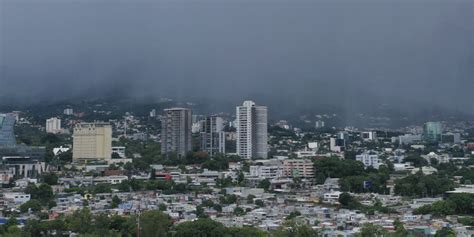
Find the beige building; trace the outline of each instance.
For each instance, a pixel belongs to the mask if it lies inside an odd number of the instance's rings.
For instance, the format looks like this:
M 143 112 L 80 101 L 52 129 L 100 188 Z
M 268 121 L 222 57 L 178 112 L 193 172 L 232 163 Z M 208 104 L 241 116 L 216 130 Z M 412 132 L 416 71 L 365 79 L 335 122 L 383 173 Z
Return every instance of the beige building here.
M 112 152 L 112 127 L 109 123 L 97 122 L 95 123 L 81 123 L 76 125 L 74 129 L 73 140 L 73 162 L 80 162 L 98 160 L 110 160 Z
M 283 161 L 283 174 L 287 177 L 294 177 L 309 178 L 313 178 L 315 174 L 314 171 L 313 162 L 310 161 L 312 160 L 304 159 L 288 159 Z

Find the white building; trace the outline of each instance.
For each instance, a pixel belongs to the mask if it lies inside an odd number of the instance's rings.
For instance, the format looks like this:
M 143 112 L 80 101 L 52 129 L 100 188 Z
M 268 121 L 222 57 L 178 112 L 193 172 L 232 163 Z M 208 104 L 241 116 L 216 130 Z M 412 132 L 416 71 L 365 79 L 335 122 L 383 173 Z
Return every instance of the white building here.
M 11 201 L 16 204 L 19 205 L 23 204 L 29 201 L 31 198 L 30 194 L 21 193 L 17 192 L 6 192 L 3 194 L 4 198 L 5 199 Z
M 122 158 L 126 158 L 126 147 L 122 146 L 118 146 L 116 147 L 112 147 L 112 154 L 115 153 L 119 155 L 121 159 Z
M 338 204 L 339 202 L 339 198 L 342 193 L 343 192 L 338 191 L 334 191 L 332 192 L 324 193 L 323 198 L 323 203 L 334 204 Z
M 65 109 L 64 109 L 63 113 L 66 115 L 73 115 L 73 109 L 71 108 L 67 108 Z
M 363 163 L 365 168 L 367 168 L 371 166 L 376 169 L 378 169 L 380 165 L 379 160 L 379 156 L 376 154 L 362 153 L 364 154 L 356 155 L 356 160 L 359 161 Z
M 319 120 L 315 122 L 315 127 L 316 129 L 320 128 L 324 128 L 325 126 L 325 122 L 321 120 Z
M 243 105 L 236 107 L 237 142 L 237 154 L 243 158 L 247 159 L 256 158 L 267 158 L 268 154 L 267 133 L 267 106 L 258 106 L 252 101 L 244 101 Z
M 300 150 L 302 151 L 293 152 L 296 154 L 297 158 L 311 158 L 316 156 L 316 151 L 310 150 L 306 150 L 306 149 L 304 150 Z
M 263 179 L 275 179 L 279 178 L 283 176 L 283 166 L 281 165 L 255 165 L 249 167 L 250 176 L 257 177 Z
M 54 133 L 52 134 L 60 133 L 61 131 L 61 119 L 60 119 L 56 117 L 52 117 L 54 118 L 47 119 L 46 122 L 46 132 L 49 133 Z
M 400 163 L 394 164 L 394 170 L 397 171 L 410 171 L 416 168 L 413 166 L 408 162 L 405 163 Z
M 406 134 L 398 137 L 396 137 L 393 139 L 392 140 L 393 142 L 397 142 L 401 145 L 408 144 L 412 144 L 421 141 L 422 139 L 421 135 L 418 135 Z
M 330 138 L 330 149 L 332 152 L 336 152 L 340 153 L 340 152 L 344 151 L 345 145 L 345 141 L 343 139 L 335 138 Z
M 71 149 L 70 147 L 66 147 L 60 146 L 61 147 L 57 147 L 53 148 L 53 154 L 56 156 L 62 153 L 69 151 Z
M 361 134 L 361 138 L 365 141 L 373 141 L 377 140 L 377 135 L 375 131 L 369 131 L 367 132 L 362 132 Z

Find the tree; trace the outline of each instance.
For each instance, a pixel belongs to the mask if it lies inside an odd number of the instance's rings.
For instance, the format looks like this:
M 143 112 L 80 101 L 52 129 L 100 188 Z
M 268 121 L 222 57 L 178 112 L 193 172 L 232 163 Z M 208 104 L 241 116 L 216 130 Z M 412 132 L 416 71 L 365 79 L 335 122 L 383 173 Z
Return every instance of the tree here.
M 455 204 L 451 201 L 436 201 L 438 202 L 434 202 L 432 205 L 433 214 L 436 216 L 442 216 L 451 215 L 455 213 L 456 209 L 456 204 Z
M 447 191 L 451 190 L 455 187 L 453 181 L 447 178 L 443 177 L 439 177 L 435 175 L 424 175 L 420 172 L 417 173 L 395 181 L 395 188 L 394 190 L 396 194 L 404 196 L 420 197 L 433 196 L 443 194 Z
M 116 196 L 113 196 L 111 204 L 111 208 L 117 208 L 122 201 L 119 197 L 115 195 Z
M 314 161 L 315 173 L 321 174 L 317 181 L 320 182 L 324 182 L 325 179 L 329 177 L 334 178 L 340 178 L 349 176 L 353 176 L 362 175 L 365 171 L 363 163 L 358 161 L 352 160 L 342 160 L 337 157 L 331 157 L 327 158 L 321 159 Z
M 161 202 L 158 206 L 158 210 L 164 212 L 168 209 L 167 208 L 166 204 L 162 203 Z
M 262 200 L 258 199 L 256 200 L 255 201 L 255 205 L 257 205 L 259 207 L 264 207 L 265 205 L 265 204 Z
M 290 220 L 293 219 L 298 216 L 301 216 L 301 213 L 298 211 L 292 211 L 286 218 L 286 220 Z
M 205 212 L 203 207 L 201 206 L 203 205 L 198 205 L 197 207 L 196 205 L 196 209 L 195 213 L 198 218 L 207 218 L 208 216 Z
M 143 213 L 140 217 L 141 236 L 146 237 L 166 237 L 169 229 L 172 225 L 171 218 L 167 215 L 159 211 L 148 211 Z
M 342 206 L 349 206 L 350 202 L 352 201 L 352 197 L 349 193 L 345 192 L 343 193 L 341 193 L 338 200 L 339 202 Z
M 191 237 L 200 236 L 205 237 L 203 236 L 223 237 L 226 233 L 226 229 L 223 224 L 212 220 L 208 218 L 200 219 L 195 221 L 185 222 L 180 224 L 176 226 L 175 231 L 175 237 Z
M 247 203 L 249 204 L 253 204 L 254 202 L 254 200 L 256 196 L 251 194 L 247 196 Z
M 359 201 L 358 201 L 348 193 L 346 192 L 342 193 L 341 193 L 338 200 L 341 205 L 343 208 L 352 209 L 361 209 L 362 207 L 362 206 Z
M 214 204 L 214 206 L 212 208 L 218 212 L 222 212 L 222 206 L 219 204 Z
M 416 167 L 420 167 L 428 165 L 428 161 L 425 159 L 417 155 L 407 155 L 409 156 L 405 157 L 403 161 L 406 162 L 410 162 Z
M 359 234 L 355 236 L 366 237 L 384 237 L 388 236 L 388 234 L 386 230 L 381 226 L 376 225 L 369 223 L 363 226 L 360 233 L 357 233 Z
M 447 227 L 443 227 L 442 229 L 437 231 L 435 235 L 435 237 L 455 237 L 456 235 L 456 234 L 452 228 Z
M 474 206 L 472 205 L 474 202 L 474 195 L 470 194 L 452 194 L 447 200 L 443 200 L 435 202 L 430 205 L 425 205 L 421 207 L 414 210 L 414 214 L 432 214 L 435 216 L 443 216 L 455 214 L 461 214 L 474 215 Z
M 322 236 L 320 233 L 309 226 L 303 223 L 297 223 L 296 221 L 292 220 L 287 220 L 275 231 L 271 233 L 273 235 L 271 236 L 280 237 L 291 237 L 289 236 L 296 237 L 317 237 Z
M 20 211 L 23 213 L 28 212 L 30 209 L 33 212 L 37 212 L 41 210 L 41 204 L 38 200 L 32 199 L 31 199 L 20 206 Z
M 240 228 L 234 227 L 227 229 L 228 236 L 237 237 L 267 237 L 268 235 L 267 233 L 257 228 L 253 227 L 242 227 Z
M 65 221 L 66 223 L 67 229 L 78 233 L 89 233 L 92 231 L 93 227 L 91 224 L 91 219 L 92 221 L 93 217 L 89 209 L 87 208 L 83 208 L 83 209 L 75 211 L 72 215 L 66 217 Z
M 270 181 L 268 180 L 270 179 L 264 179 L 260 181 L 258 185 L 258 188 L 262 188 L 266 191 L 268 191 L 271 185 Z
M 237 202 L 237 196 L 233 194 L 229 195 L 225 195 L 220 197 L 219 200 L 220 198 L 220 203 L 223 204 L 233 204 Z
M 49 185 L 57 185 L 58 183 L 58 176 L 56 174 L 52 173 L 44 173 L 42 176 L 43 182 Z
M 409 234 L 408 233 L 403 224 L 399 219 L 396 219 L 393 224 L 395 228 L 395 234 L 394 232 L 393 237 L 405 237 Z
M 40 201 L 42 203 L 47 203 L 51 200 L 53 199 L 54 195 L 53 191 L 50 185 L 49 185 L 45 183 L 41 184 L 38 188 L 35 184 L 29 183 L 25 190 L 25 193 L 30 194 L 32 199 L 36 199 Z
M 239 185 L 243 184 L 243 183 L 245 179 L 244 173 L 243 172 L 239 172 L 238 174 L 237 181 Z
M 233 212 L 234 215 L 237 216 L 241 216 L 245 215 L 245 211 L 244 209 L 240 207 L 236 207 Z

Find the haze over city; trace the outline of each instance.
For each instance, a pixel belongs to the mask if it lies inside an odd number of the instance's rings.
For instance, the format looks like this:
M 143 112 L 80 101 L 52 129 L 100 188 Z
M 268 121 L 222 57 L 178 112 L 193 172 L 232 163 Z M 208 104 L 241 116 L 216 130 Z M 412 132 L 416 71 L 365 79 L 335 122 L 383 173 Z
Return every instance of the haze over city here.
M 202 99 L 234 106 L 242 100 L 250 98 L 288 110 L 303 109 L 315 109 L 326 106 L 334 106 L 347 113 L 373 110 L 381 106 L 386 106 L 401 113 L 435 109 L 473 114 L 474 60 L 473 1 L 466 0 L 398 1 L 381 0 L 347 1 L 281 1 L 256 0 L 148 1 L 75 0 L 55 1 L 1 0 L 0 5 L 0 97 L 3 101 L 48 102 L 92 98 L 122 98 L 169 97 L 179 101 Z
M 0 237 L 347 237 L 474 237 L 474 0 L 0 0 Z

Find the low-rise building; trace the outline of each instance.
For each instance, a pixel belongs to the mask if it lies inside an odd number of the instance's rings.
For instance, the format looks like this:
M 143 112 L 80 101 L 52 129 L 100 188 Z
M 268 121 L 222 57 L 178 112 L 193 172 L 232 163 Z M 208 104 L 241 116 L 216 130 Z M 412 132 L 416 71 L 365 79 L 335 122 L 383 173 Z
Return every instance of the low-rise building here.
M 356 155 L 356 160 L 361 162 L 363 163 L 365 168 L 372 167 L 376 169 L 378 169 L 380 165 L 379 158 L 380 157 L 376 154 L 362 153 L 364 154 Z
M 283 172 L 284 176 L 289 177 L 293 177 L 293 178 L 297 177 L 302 178 L 313 178 L 315 174 L 314 171 L 314 165 L 312 161 L 307 159 L 287 159 L 283 161 Z

